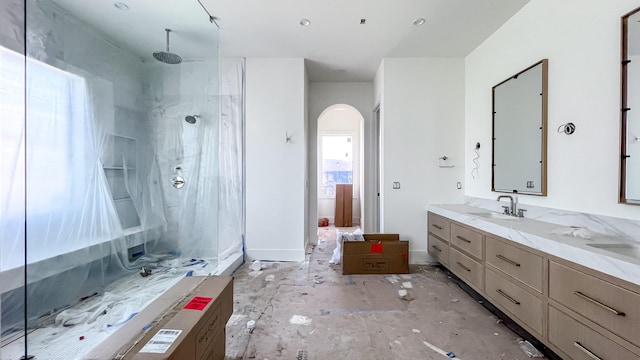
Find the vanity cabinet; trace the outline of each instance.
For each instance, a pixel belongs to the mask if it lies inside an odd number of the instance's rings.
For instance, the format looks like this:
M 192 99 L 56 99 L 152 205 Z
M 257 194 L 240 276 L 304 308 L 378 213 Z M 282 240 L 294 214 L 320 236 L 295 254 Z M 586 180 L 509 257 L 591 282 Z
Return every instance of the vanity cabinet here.
M 541 294 L 543 293 L 544 273 L 544 262 L 542 256 L 516 246 L 492 236 L 486 235 L 486 261 L 487 265 L 501 271 L 523 285 L 524 285 Z
M 481 292 L 484 287 L 484 268 L 483 264 L 475 260 L 453 247 L 451 247 L 450 250 L 450 260 L 449 258 L 450 265 L 449 269 L 464 280 L 477 291 Z
M 428 242 L 429 248 L 428 253 L 433 257 L 439 262 L 444 265 L 449 265 L 449 246 L 448 242 L 441 239 L 429 233 Z
M 449 248 L 450 226 L 450 221 L 447 219 L 431 213 L 428 214 L 428 253 L 443 265 L 449 265 Z
M 429 253 L 466 283 L 552 350 L 565 359 L 613 360 L 640 359 L 640 286 L 602 273 L 480 230 L 430 212 L 427 217 Z
M 484 254 L 484 235 L 480 232 L 474 230 L 470 228 L 451 222 L 450 227 L 450 259 L 449 257 L 450 268 L 455 274 L 462 278 L 477 291 L 483 292 L 484 287 L 484 266 L 483 262 Z
M 476 259 L 481 261 L 483 259 L 484 243 L 484 235 L 479 232 L 455 223 L 451 223 L 451 238 L 450 242 L 452 246 L 454 246 L 475 258 Z
M 488 268 L 486 268 L 486 275 L 485 294 L 494 304 L 517 320 L 529 331 L 538 338 L 542 337 L 543 331 L 544 303 L 540 298 L 528 291 L 520 285 L 515 283 L 507 278 Z
M 611 341 L 616 341 L 625 345 L 630 344 L 640 345 L 640 294 L 625 288 L 622 283 L 617 284 L 586 273 L 574 266 L 550 260 L 549 265 L 549 300 L 559 309 L 565 309 L 564 315 L 576 323 L 593 323 L 590 329 L 599 335 L 585 336 L 586 340 L 590 338 L 593 344 L 597 344 L 596 339 L 600 336 L 607 338 Z M 573 340 L 597 354 L 598 346 L 591 348 L 577 339 Z M 549 339 L 560 342 L 562 338 L 557 336 L 551 337 L 551 333 Z M 621 359 L 625 357 L 601 356 L 601 358 Z M 637 351 L 636 359 L 640 357 L 640 351 Z M 554 307 L 550 305 L 550 314 L 552 308 L 556 311 Z M 596 271 L 593 275 L 599 275 Z M 550 320 L 550 330 L 552 325 Z
M 595 360 L 599 359 L 606 360 L 637 360 L 639 356 L 588 326 L 582 323 L 553 306 L 549 306 L 548 342 L 554 347 L 558 349 L 555 351 L 565 359 L 584 360 Z
M 448 242 L 450 235 L 450 220 L 432 213 L 428 213 L 428 233 L 431 233 L 439 238 Z

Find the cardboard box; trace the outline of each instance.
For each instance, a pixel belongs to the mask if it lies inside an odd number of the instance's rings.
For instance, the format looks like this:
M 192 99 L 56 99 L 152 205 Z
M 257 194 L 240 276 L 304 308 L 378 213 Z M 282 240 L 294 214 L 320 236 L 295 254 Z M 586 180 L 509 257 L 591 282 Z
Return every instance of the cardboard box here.
M 404 274 L 409 273 L 409 241 L 399 241 L 399 234 L 364 234 L 365 241 L 344 241 L 342 244 L 342 263 L 343 275 L 354 274 Z
M 398 241 L 400 240 L 399 235 L 400 234 L 363 234 L 364 239 L 367 241 Z
M 184 360 L 188 359 L 203 360 L 220 360 L 225 358 L 226 324 L 233 311 L 233 278 L 226 276 L 207 276 L 205 277 L 186 277 L 182 279 L 120 328 L 83 358 L 89 360 Z

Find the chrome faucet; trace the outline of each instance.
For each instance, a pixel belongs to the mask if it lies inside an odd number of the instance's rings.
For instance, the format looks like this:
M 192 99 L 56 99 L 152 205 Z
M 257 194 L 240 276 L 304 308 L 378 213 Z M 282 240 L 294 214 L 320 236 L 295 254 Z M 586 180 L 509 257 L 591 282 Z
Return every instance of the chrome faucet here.
M 505 211 L 505 214 L 513 216 L 517 216 L 517 211 L 516 209 L 517 205 L 515 200 L 514 202 L 514 198 L 510 195 L 500 195 L 497 197 L 497 201 L 499 201 L 504 198 L 508 198 L 510 201 L 510 205 L 508 209 L 505 205 L 504 207 Z

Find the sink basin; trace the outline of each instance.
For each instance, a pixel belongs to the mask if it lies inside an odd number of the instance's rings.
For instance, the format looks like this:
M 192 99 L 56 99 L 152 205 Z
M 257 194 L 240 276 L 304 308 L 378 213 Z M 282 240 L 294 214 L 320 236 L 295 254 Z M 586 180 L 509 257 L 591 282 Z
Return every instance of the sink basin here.
M 481 217 L 489 219 L 510 220 L 518 220 L 518 218 L 504 214 L 493 212 L 478 212 L 474 213 L 469 213 L 472 215 Z
M 589 246 L 601 249 L 619 254 L 625 256 L 634 257 L 632 258 L 640 259 L 640 244 L 620 243 L 608 244 L 604 244 L 594 243 L 592 244 L 586 244 Z

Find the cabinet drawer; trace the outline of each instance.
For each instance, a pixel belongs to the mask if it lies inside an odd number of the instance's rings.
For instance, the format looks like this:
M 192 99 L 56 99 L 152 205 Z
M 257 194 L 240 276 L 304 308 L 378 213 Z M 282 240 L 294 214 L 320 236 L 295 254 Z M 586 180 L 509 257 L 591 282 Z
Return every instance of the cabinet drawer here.
M 519 248 L 507 243 L 488 236 L 486 238 L 486 262 L 499 269 L 508 275 L 520 281 L 541 293 L 543 288 L 543 258 L 540 256 Z
M 542 300 L 528 292 L 519 286 L 502 277 L 495 272 L 487 268 L 486 270 L 485 293 L 496 304 L 500 306 L 535 331 L 541 336 L 543 329 L 543 304 Z
M 460 226 L 452 222 L 451 227 L 451 238 L 450 243 L 458 248 L 479 259 L 483 259 L 483 235 L 480 233 L 465 227 Z
M 601 334 L 579 322 L 561 311 L 550 305 L 549 310 L 548 334 L 549 342 L 559 348 L 569 358 L 575 360 L 592 360 L 596 359 L 609 360 L 636 360 L 640 357 Z
M 449 261 L 449 244 L 436 237 L 429 233 L 428 238 L 428 251 L 434 258 L 438 260 L 441 264 L 448 265 Z
M 613 284 L 552 261 L 549 261 L 549 297 L 588 319 L 594 322 L 636 345 L 640 345 L 640 295 Z
M 449 242 L 450 230 L 450 221 L 447 219 L 432 213 L 428 213 L 428 232 L 430 232 L 444 240 Z
M 450 269 L 473 286 L 482 291 L 484 287 L 484 266 L 475 260 L 465 255 L 454 248 L 449 248 L 450 256 Z

